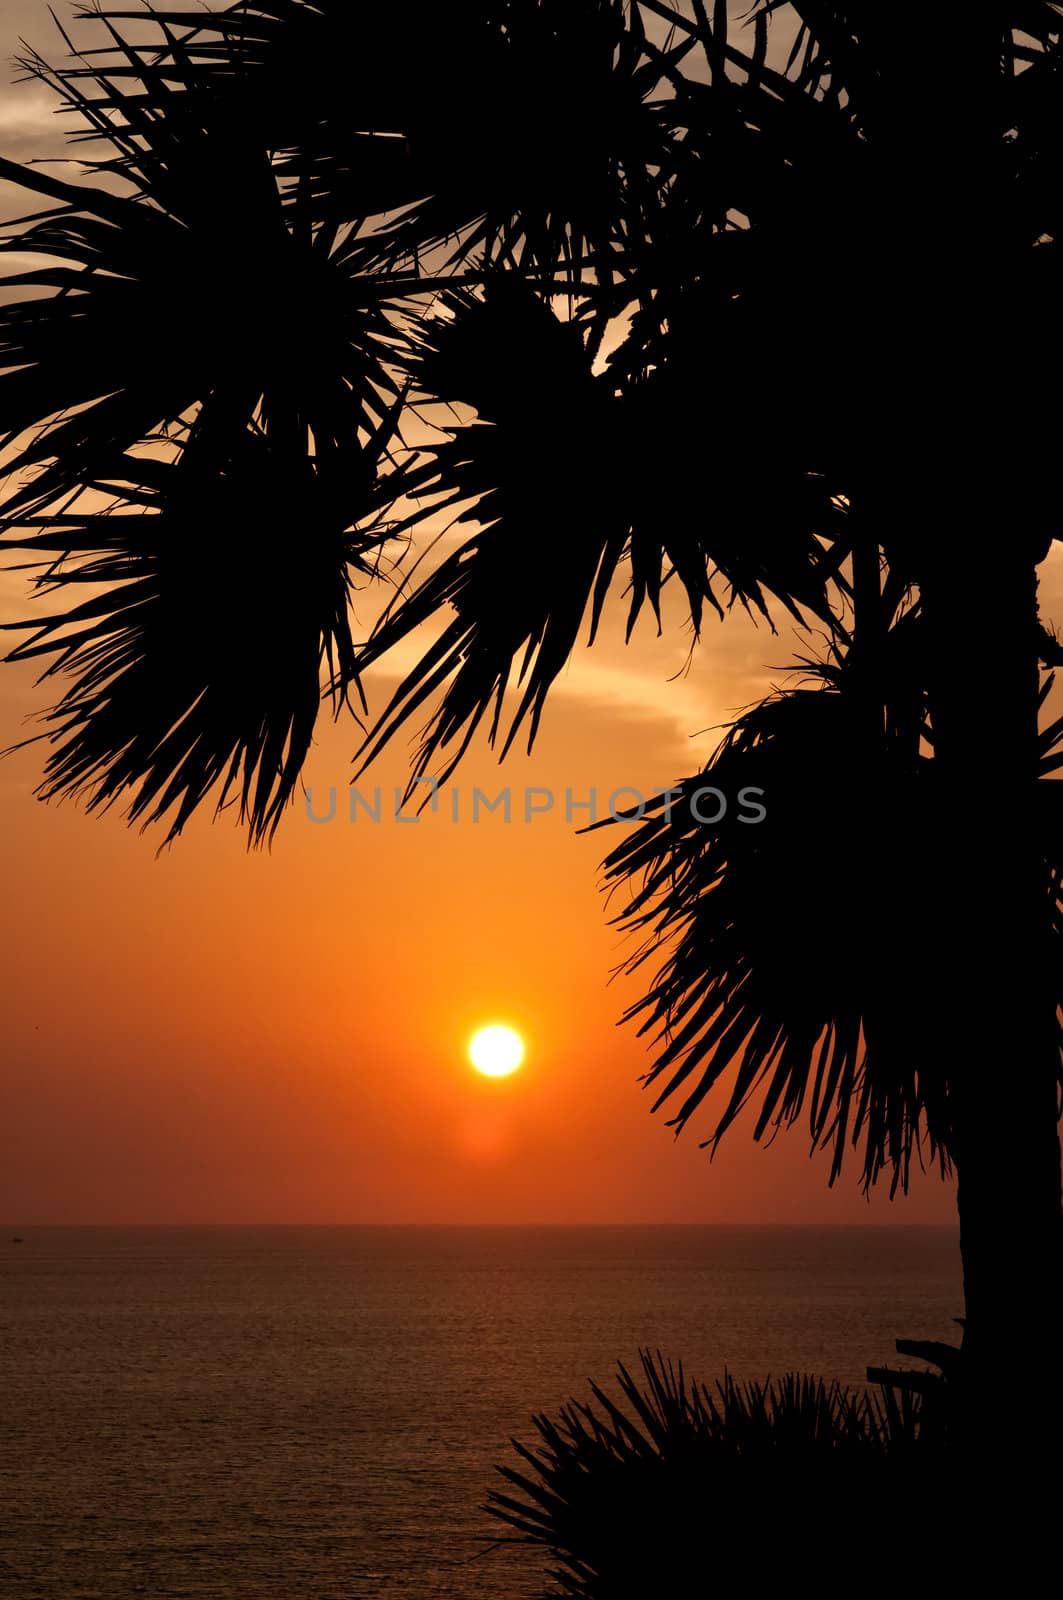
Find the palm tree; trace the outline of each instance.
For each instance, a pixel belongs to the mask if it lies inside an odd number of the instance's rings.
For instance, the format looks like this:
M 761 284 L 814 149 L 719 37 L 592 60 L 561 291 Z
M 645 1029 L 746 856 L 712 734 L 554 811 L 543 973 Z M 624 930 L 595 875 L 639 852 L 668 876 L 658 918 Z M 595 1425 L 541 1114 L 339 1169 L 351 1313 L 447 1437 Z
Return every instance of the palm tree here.
M 847 1146 L 861 1147 L 865 1188 L 889 1173 L 892 1191 L 907 1188 L 911 1164 L 928 1160 L 959 1175 L 968 1329 L 972 1319 L 972 1285 L 991 1270 L 981 1255 L 982 1238 L 968 1213 L 972 1146 L 961 1065 L 955 1064 L 941 953 L 955 949 L 957 898 L 948 836 L 956 826 L 951 797 L 942 782 L 926 683 L 927 622 L 919 601 L 905 607 L 879 639 L 874 669 L 885 692 L 868 749 L 869 662 L 859 649 L 860 632 L 837 624 L 828 658 L 804 663 L 799 686 L 771 695 L 735 721 L 707 767 L 655 801 L 605 860 L 606 884 L 623 899 L 615 922 L 640 937 L 626 970 L 659 961 L 648 991 L 626 1014 L 653 1042 L 656 1058 L 646 1081 L 659 1089 L 653 1108 L 678 1102 L 671 1124 L 682 1130 L 718 1084 L 729 1090 L 706 1144 L 714 1148 L 752 1099 L 758 1100 L 754 1137 L 769 1137 L 807 1113 L 813 1147 L 832 1148 L 831 1183 L 840 1173 Z M 1063 719 L 1048 720 L 1037 737 L 1034 806 L 1026 819 L 1038 857 L 1045 981 L 1058 999 L 1060 974 L 1051 959 L 1063 929 L 1060 889 L 1058 790 L 1049 780 L 1063 761 Z M 966 1332 L 962 1367 L 945 1348 L 908 1349 L 962 1380 L 965 1368 L 983 1384 L 997 1379 L 1018 1319 L 1016 1303 L 1000 1308 L 1001 1342 L 983 1368 Z M 745 784 L 772 798 L 769 811 L 755 828 L 732 810 L 706 827 L 698 793 L 736 794 Z M 1026 1240 L 1008 1241 L 1034 1272 Z M 1055 682 L 1049 673 L 1038 691 L 1044 706 Z
M 1048 0 L 1000 0 L 945 22 L 888 3 L 761 0 L 737 29 L 723 0 L 470 0 L 462 6 L 351 6 L 339 0 L 250 0 L 214 15 L 101 13 L 105 42 L 54 70 L 31 58 L 88 139 L 84 182 L 0 161 L 0 173 L 45 206 L 12 229 L 7 246 L 49 262 L 6 280 L 0 432 L 10 457 L 5 539 L 39 558 L 48 592 L 88 581 L 104 592 L 49 615 L 11 655 L 47 655 L 71 683 L 50 714 L 44 787 L 179 829 L 207 795 L 238 798 L 253 840 L 269 837 L 297 783 L 319 696 L 357 693 L 361 671 L 427 622 L 437 635 L 367 735 L 365 760 L 414 716 L 427 719 L 414 776 L 451 769 L 483 721 L 504 751 L 523 729 L 529 741 L 586 616 L 594 633 L 610 588 L 627 582 L 630 629 L 677 579 L 696 634 L 706 605 L 825 628 L 831 650 L 805 683 L 741 718 L 715 760 L 763 772 L 778 799 L 763 832 L 712 834 L 652 815 L 607 864 L 663 962 L 644 1003 L 683 1123 L 722 1074 L 735 1085 L 716 1136 L 750 1095 L 761 1094 L 760 1132 L 810 1109 L 813 1142 L 863 1142 L 865 1182 L 887 1169 L 898 1184 L 921 1149 L 957 1168 L 966 1300 L 965 1372 L 987 1384 L 1017 1339 L 1038 1370 L 1054 1372 L 1063 1247 L 1058 1116 L 1059 821 L 1050 784 L 1059 731 L 1042 732 L 1037 570 L 1055 530 L 1054 422 L 1036 369 L 1054 356 L 1063 148 L 1057 107 L 1063 18 Z M 440 507 L 472 528 L 461 550 L 398 593 L 370 640 L 355 646 L 346 620 L 349 587 L 384 572 Z M 419 406 L 471 407 L 430 444 L 406 441 Z M 794 951 L 795 903 L 810 894 L 824 905 L 824 932 Z M 769 30 L 788 19 L 795 34 L 787 62 L 773 65 Z M 792 781 L 797 763 L 836 787 L 812 798 Z M 827 865 L 850 875 L 844 903 L 831 902 Z M 189 660 L 177 619 L 192 617 L 198 644 Z

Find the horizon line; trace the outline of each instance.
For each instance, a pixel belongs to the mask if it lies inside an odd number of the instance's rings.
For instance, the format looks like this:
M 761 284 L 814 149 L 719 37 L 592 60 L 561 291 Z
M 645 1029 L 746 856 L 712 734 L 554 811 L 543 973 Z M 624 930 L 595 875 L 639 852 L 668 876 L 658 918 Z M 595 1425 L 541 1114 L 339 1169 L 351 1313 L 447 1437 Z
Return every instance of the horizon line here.
M 906 1228 L 954 1229 L 959 1223 L 950 1221 L 758 1221 L 680 1220 L 556 1221 L 410 1220 L 388 1221 L 244 1221 L 199 1219 L 172 1221 L 46 1221 L 0 1222 L 0 1233 L 18 1234 L 19 1230 L 66 1229 L 281 1229 L 395 1229 L 408 1228 L 555 1229 L 576 1228 L 588 1229 L 679 1228 L 763 1228 L 769 1229 L 832 1228 L 846 1229 L 863 1228 L 887 1229 Z

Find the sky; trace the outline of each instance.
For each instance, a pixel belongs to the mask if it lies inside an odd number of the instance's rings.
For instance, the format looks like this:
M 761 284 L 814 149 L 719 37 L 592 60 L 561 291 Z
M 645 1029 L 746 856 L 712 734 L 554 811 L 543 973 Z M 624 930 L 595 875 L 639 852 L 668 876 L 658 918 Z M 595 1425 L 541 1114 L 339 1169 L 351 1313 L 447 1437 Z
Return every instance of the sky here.
M 697 1142 L 711 1130 L 704 1116 L 676 1140 L 639 1080 L 651 1062 L 644 1043 L 617 1020 L 640 990 L 632 979 L 609 976 L 632 947 L 608 922 L 596 868 L 612 836 L 576 834 L 587 812 L 566 821 L 563 796 L 664 787 L 703 764 L 727 718 L 778 683 L 799 641 L 786 623 L 776 636 L 738 616 L 709 622 L 685 674 L 689 641 L 678 625 L 659 638 L 646 625 L 625 648 L 619 607 L 612 607 L 601 644 L 578 653 L 551 698 L 533 757 L 515 751 L 502 768 L 481 739 L 444 793 L 441 811 L 410 824 L 345 815 L 357 726 L 323 715 L 304 779 L 319 817 L 337 790 L 335 820 L 315 823 L 302 796 L 287 814 L 270 852 L 250 852 L 232 817 L 198 816 L 177 844 L 158 854 L 161 835 L 34 798 L 44 752 L 33 746 L 0 762 L 0 831 L 5 1013 L 0 1101 L 0 1223 L 387 1222 L 947 1222 L 954 1216 L 953 1191 L 937 1178 L 916 1179 L 906 1200 L 860 1194 L 856 1164 L 829 1190 L 826 1157 L 810 1159 L 803 1125 L 762 1149 L 742 1122 L 711 1163 Z M 42 91 L 25 85 L 0 104 L 0 153 L 19 159 L 56 153 L 55 127 Z M 526 1065 L 509 1079 L 488 1081 L 470 1070 L 464 1047 L 475 1026 L 499 1020 L 517 1028 L 527 1041 Z M 25 738 L 52 694 L 25 666 L 0 665 L 0 746 Z M 0 17 L 0 58 L 10 57 L 19 34 L 48 51 L 55 36 L 43 3 L 9 0 Z M 359 785 L 363 795 L 405 784 L 411 750 L 398 741 Z M 515 815 L 469 815 L 475 785 L 492 796 L 508 784 Z M 1048 563 L 1045 614 L 1063 617 L 1063 563 Z M 26 612 L 26 582 L 11 572 L 0 578 L 5 613 Z M 523 820 L 523 796 L 532 787 L 554 793 L 554 810 Z M 380 671 L 368 680 L 372 710 L 380 710 L 395 680 Z M 378 597 L 357 596 L 359 617 L 374 615 Z M 0 192 L 4 216 L 19 209 L 9 190 Z

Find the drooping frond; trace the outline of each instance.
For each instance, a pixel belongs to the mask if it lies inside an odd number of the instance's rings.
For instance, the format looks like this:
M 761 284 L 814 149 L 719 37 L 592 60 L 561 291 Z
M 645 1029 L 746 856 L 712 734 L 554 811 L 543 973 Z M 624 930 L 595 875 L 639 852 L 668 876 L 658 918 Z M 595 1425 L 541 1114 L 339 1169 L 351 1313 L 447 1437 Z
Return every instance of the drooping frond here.
M 521 693 L 502 743 L 504 753 L 524 724 L 532 742 L 550 686 L 571 655 L 585 617 L 593 640 L 608 589 L 620 573 L 629 581 L 628 632 L 647 603 L 658 616 L 661 585 L 671 577 L 682 585 L 695 634 L 707 602 L 719 612 L 736 602 L 769 618 L 769 602 L 825 613 L 828 567 L 820 535 L 836 533 L 843 517 L 822 477 L 804 474 L 782 449 L 775 464 L 754 462 L 743 415 L 732 413 L 730 399 L 688 387 L 686 364 L 619 389 L 612 371 L 594 372 L 578 322 L 563 322 L 511 273 L 490 280 L 483 297 L 452 296 L 446 313 L 420 332 L 409 372 L 416 392 L 428 401 L 474 407 L 475 419 L 447 429 L 443 442 L 428 448 L 417 481 L 426 503 L 409 520 L 452 512 L 457 523 L 474 521 L 478 530 L 385 615 L 360 659 L 367 667 L 428 623 L 441 627 L 382 715 L 365 748 L 366 760 L 444 689 L 418 756 L 419 773 L 446 750 L 448 774 L 487 713 L 492 742 L 500 733 L 506 690 L 513 682 Z
M 918 754 L 924 714 L 920 696 L 892 740 L 870 732 L 852 660 L 846 654 L 813 670 L 813 684 L 775 694 L 739 718 L 704 771 L 678 785 L 679 795 L 657 799 L 606 860 L 607 883 L 625 897 L 617 922 L 645 939 L 626 965 L 631 972 L 663 956 L 645 997 L 626 1013 L 654 1043 L 655 1059 L 647 1081 L 660 1086 L 655 1106 L 678 1099 L 673 1125 L 682 1129 L 718 1084 L 724 1096 L 709 1143 L 715 1146 L 746 1105 L 756 1100 L 755 1136 L 759 1139 L 807 1114 L 813 1147 L 833 1147 L 832 1179 L 839 1173 L 846 1144 L 863 1145 L 864 1182 L 871 1184 L 884 1167 L 902 1187 L 924 1133 L 932 1155 L 944 1162 L 948 1139 L 948 1097 L 935 1071 L 935 1038 L 918 1000 L 935 947 L 932 919 L 943 911 L 934 893 L 932 763 Z M 918 624 L 914 615 L 892 641 L 898 658 Z
M 39 792 L 43 798 L 80 794 L 91 810 L 126 801 L 129 820 L 165 821 L 169 843 L 212 791 L 220 808 L 234 801 L 254 843 L 269 840 L 296 785 L 320 707 L 323 675 L 339 695 L 356 679 L 350 613 L 352 583 L 374 571 L 384 533 L 365 529 L 366 491 L 344 458 L 286 456 L 265 434 L 248 430 L 232 442 L 222 460 L 186 450 L 173 459 L 126 455 L 110 479 L 97 482 L 64 509 L 17 517 L 5 532 L 5 546 L 29 552 L 45 595 L 71 597 L 68 606 L 31 622 L 5 625 L 29 634 L 7 659 L 48 661 L 43 678 L 71 680 L 37 736 L 52 746 Z
M 846 639 L 824 663 L 809 663 L 810 682 L 761 701 L 736 722 L 705 769 L 655 801 L 604 862 L 607 886 L 624 900 L 615 922 L 641 939 L 625 966 L 629 974 L 653 970 L 646 994 L 625 1015 L 652 1044 L 655 1059 L 645 1081 L 658 1087 L 654 1108 L 677 1104 L 671 1123 L 680 1131 L 716 1092 L 712 1149 L 748 1105 L 758 1140 L 807 1118 L 813 1148 L 831 1148 L 833 1182 L 848 1146 L 861 1151 L 865 1187 L 887 1170 L 894 1189 L 907 1187 L 911 1162 L 926 1153 L 946 1170 L 951 1142 L 950 1092 L 940 1064 L 951 1059 L 935 1003 L 935 972 L 947 955 L 953 906 L 938 867 L 956 818 L 938 801 L 926 712 L 920 614 L 916 607 L 895 621 L 876 664 L 887 698 L 876 707 L 860 652 Z M 1038 799 L 1048 912 L 1044 929 L 1054 948 L 1063 941 L 1063 786 L 1049 780 L 1062 764 L 1063 717 L 1043 729 Z
M 589 607 L 594 627 L 627 539 L 627 513 L 618 469 L 624 457 L 609 386 L 591 373 L 578 326 L 563 323 L 515 280 L 500 279 L 482 300 L 451 299 L 450 316 L 426 327 L 413 362 L 419 391 L 476 408 L 476 420 L 456 427 L 430 452 L 425 491 L 435 497 L 425 508 L 429 514 L 456 513 L 458 522 L 473 521 L 478 530 L 384 617 L 361 656 L 366 668 L 423 625 L 443 621 L 442 629 L 400 687 L 371 735 L 366 757 L 421 710 L 440 686 L 447 689 L 422 747 L 417 770 L 424 771 L 439 751 L 458 742 L 446 765 L 449 772 L 482 719 L 490 710 L 492 740 L 499 732 L 506 690 L 515 677 L 522 694 L 503 744 L 507 748 L 525 720 L 533 739 L 548 689 L 566 663 Z

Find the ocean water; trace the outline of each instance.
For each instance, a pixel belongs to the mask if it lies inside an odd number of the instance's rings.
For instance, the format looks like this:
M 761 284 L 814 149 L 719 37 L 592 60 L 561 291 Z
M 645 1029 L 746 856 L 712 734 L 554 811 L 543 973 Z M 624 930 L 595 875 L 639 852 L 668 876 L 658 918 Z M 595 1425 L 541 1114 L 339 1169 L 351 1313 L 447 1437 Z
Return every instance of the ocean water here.
M 859 1385 L 868 1362 L 893 1361 L 896 1336 L 953 1338 L 961 1300 L 956 1234 L 946 1228 L 691 1227 L 27 1229 L 19 1246 L 0 1238 L 0 1598 L 8 1600 L 452 1600 L 525 1600 L 545 1588 L 529 1552 L 508 1546 L 483 1554 L 481 1541 L 496 1530 L 480 1509 L 497 1463 L 512 1459 L 511 1435 L 531 1442 L 530 1413 L 551 1412 L 648 1346 L 683 1361 L 692 1378 L 777 1376 L 795 1367 Z

